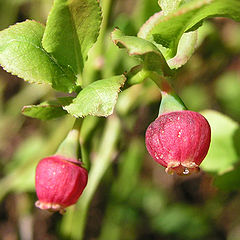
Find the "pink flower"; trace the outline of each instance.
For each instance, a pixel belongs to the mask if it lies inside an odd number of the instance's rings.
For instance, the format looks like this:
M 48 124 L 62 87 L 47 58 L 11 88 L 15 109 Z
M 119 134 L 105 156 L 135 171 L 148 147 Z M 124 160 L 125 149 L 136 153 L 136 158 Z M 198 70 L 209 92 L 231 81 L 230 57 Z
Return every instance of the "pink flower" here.
M 54 155 L 43 159 L 38 163 L 36 170 L 35 182 L 36 192 L 39 200 L 35 204 L 38 208 L 54 211 L 64 212 L 66 207 L 75 204 L 82 193 L 87 183 L 88 175 L 87 170 L 81 167 L 81 162 L 74 159 L 70 159 L 63 156 Z
M 184 110 L 186 111 L 178 111 L 162 114 L 153 122 L 149 126 L 146 132 L 146 146 L 148 151 L 153 158 L 153 159 L 166 168 L 166 172 L 171 174 L 174 172 L 180 175 L 186 175 L 199 170 L 199 166 L 207 154 L 209 148 L 211 136 L 211 132 L 209 124 L 205 118 L 200 113 Z

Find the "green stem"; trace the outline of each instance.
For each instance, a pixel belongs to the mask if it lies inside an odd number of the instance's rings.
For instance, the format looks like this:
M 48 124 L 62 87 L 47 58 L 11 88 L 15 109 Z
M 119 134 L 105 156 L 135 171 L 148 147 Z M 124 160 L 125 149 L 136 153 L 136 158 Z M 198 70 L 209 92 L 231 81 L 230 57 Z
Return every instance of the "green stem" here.
M 185 110 L 187 109 L 185 105 L 181 99 L 175 92 L 171 85 L 172 79 L 169 77 L 167 78 L 155 72 L 147 70 L 141 65 L 137 65 L 139 66 L 134 67 L 130 72 L 126 74 L 126 76 L 128 80 L 124 87 L 124 90 L 135 84 L 138 84 L 142 82 L 146 79 L 149 78 L 154 81 L 160 90 L 162 96 L 162 100 L 160 106 L 159 115 L 165 113 L 173 111 L 178 111 Z
M 67 212 L 66 217 L 65 215 L 66 220 L 71 222 L 69 229 L 67 229 L 67 234 L 65 230 L 65 232 L 68 236 L 71 235 L 71 239 L 78 240 L 82 240 L 84 236 L 84 231 L 86 223 L 88 209 L 91 201 L 102 178 L 104 174 L 108 168 L 110 166 L 115 149 L 116 143 L 117 142 L 120 130 L 120 123 L 118 119 L 114 116 L 108 118 L 105 129 L 104 134 L 99 150 L 98 154 L 94 160 L 91 169 L 89 173 L 89 177 L 87 186 L 82 195 L 78 203 L 72 211 Z
M 156 72 L 147 69 L 142 65 L 138 65 L 134 67 L 126 74 L 125 75 L 127 79 L 127 81 L 123 89 L 123 90 L 128 88 L 132 86 L 133 85 L 138 84 L 142 82 L 146 79 L 148 78 L 154 81 L 158 88 L 168 92 L 172 90 L 172 88 L 170 84 L 171 81 L 172 83 L 172 79 L 169 76 L 168 78 L 164 77 Z
M 136 84 L 140 84 L 141 83 L 146 79 L 150 77 L 151 77 L 152 71 L 150 71 L 144 68 L 143 65 L 138 65 L 134 67 L 133 67 L 129 72 L 125 74 L 125 76 L 127 79 L 127 80 L 123 88 L 122 87 L 122 91 L 129 88 L 130 87 Z
M 150 77 L 155 83 L 159 88 L 162 96 L 161 104 L 160 105 L 159 114 L 158 116 L 162 114 L 174 111 L 178 111 L 187 110 L 187 108 L 184 103 L 181 99 L 175 92 L 172 86 L 171 85 L 172 79 L 170 78 L 166 78 L 157 74 L 153 72 L 151 76 Z
M 59 144 L 67 133 L 69 129 L 69 128 L 73 123 L 73 119 L 68 117 L 60 121 L 57 125 L 57 128 L 52 131 L 50 135 L 46 140 L 45 143 L 40 151 L 35 154 L 29 159 L 25 162 L 18 166 L 10 173 L 0 180 L 0 202 L 6 194 L 10 191 L 13 191 L 19 183 L 19 178 L 20 178 L 22 182 L 22 178 L 26 176 L 32 176 L 33 170 L 34 169 L 35 169 L 37 164 L 40 159 L 50 155 L 54 152 Z

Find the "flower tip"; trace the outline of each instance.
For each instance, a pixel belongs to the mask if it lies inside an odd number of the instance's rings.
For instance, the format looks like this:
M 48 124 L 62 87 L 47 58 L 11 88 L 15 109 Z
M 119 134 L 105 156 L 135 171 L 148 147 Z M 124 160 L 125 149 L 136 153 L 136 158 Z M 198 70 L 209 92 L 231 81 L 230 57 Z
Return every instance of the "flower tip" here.
M 59 204 L 49 203 L 44 203 L 38 200 L 38 201 L 35 202 L 35 205 L 36 207 L 41 209 L 42 210 L 46 210 L 50 212 L 59 212 L 60 214 L 64 214 L 66 211 L 64 207 Z
M 183 163 L 185 162 L 178 164 L 170 162 L 165 170 L 165 172 L 171 175 L 173 175 L 175 173 L 180 176 L 188 176 L 192 174 L 192 173 L 196 173 L 200 171 L 200 170 L 199 166 L 195 163 L 194 162 L 188 163 Z

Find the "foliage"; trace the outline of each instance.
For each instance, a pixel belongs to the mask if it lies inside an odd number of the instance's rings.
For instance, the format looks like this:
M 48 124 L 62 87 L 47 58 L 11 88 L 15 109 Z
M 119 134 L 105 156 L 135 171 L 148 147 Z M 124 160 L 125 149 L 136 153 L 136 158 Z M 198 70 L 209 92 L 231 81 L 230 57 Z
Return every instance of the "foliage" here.
M 239 115 L 240 77 L 239 66 L 240 52 L 239 41 L 240 25 L 235 21 L 240 21 L 240 2 L 236 0 L 162 0 L 156 1 L 138 0 L 132 8 L 131 13 L 127 10 L 132 1 L 90 0 L 62 0 L 46 1 L 10 0 L 1 2 L 0 63 L 4 69 L 0 73 L 0 163 L 2 167 L 0 183 L 0 197 L 3 208 L 3 223 L 20 224 L 16 227 L 21 239 L 84 239 L 109 239 L 113 240 L 144 239 L 236 239 L 240 238 L 238 229 L 239 219 L 232 207 L 239 208 L 239 174 L 240 146 Z M 183 101 L 190 110 L 199 111 L 209 120 L 212 131 L 212 141 L 208 155 L 201 165 L 203 170 L 200 174 L 187 178 L 166 176 L 163 169 L 151 161 L 146 151 L 143 138 L 147 127 L 157 116 L 161 91 L 171 85 L 172 104 L 183 106 Z M 75 118 L 81 124 L 79 158 L 90 167 L 88 185 L 77 205 L 70 208 L 64 216 L 48 215 L 44 216 L 32 208 L 35 199 L 34 190 L 34 170 L 38 160 L 54 153 L 72 127 Z M 30 227 L 22 228 L 25 217 L 31 219 Z M 33 229 L 33 218 L 36 223 L 41 222 L 42 230 Z M 0 235 L 7 238 L 7 233 L 0 227 Z M 18 77 L 35 84 L 29 85 L 25 82 L 19 81 Z M 46 223 L 48 219 L 52 222 L 48 227 Z M 15 214 L 11 206 L 16 205 Z M 229 220 L 227 226 L 225 220 L 226 216 Z M 42 122 L 35 119 L 50 120 Z M 20 108 L 25 116 L 20 115 Z M 17 239 L 17 232 L 12 233 Z M 4 70 L 14 75 L 6 74 Z

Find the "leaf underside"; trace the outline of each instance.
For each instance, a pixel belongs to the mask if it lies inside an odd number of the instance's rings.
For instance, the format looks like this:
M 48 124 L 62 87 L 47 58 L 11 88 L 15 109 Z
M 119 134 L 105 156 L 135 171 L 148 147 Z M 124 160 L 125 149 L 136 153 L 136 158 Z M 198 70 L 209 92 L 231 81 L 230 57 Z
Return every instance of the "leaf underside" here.
M 163 56 L 156 46 L 152 43 L 144 39 L 132 36 L 124 36 L 120 30 L 119 29 L 115 29 L 112 33 L 112 39 L 115 44 L 119 47 L 122 48 L 126 48 L 130 56 L 136 56 L 141 58 L 144 63 L 145 67 L 149 70 L 154 71 L 161 73 L 166 76 L 170 76 L 172 73 Z
M 240 21 L 240 0 L 196 0 L 184 5 L 175 11 L 166 16 L 162 16 L 154 21 L 154 25 L 144 29 L 148 32 L 144 34 L 144 38 L 157 44 L 160 44 L 164 47 L 170 49 L 169 58 L 173 57 L 176 54 L 178 43 L 180 39 L 184 32 L 191 31 L 197 29 L 200 25 L 202 20 L 212 17 L 216 17 L 218 16 L 231 18 L 237 21 Z
M 49 101 L 44 102 L 38 105 L 32 105 L 24 106 L 22 110 L 22 113 L 26 116 L 43 120 L 48 120 L 60 117 L 66 115 L 67 113 L 63 108 L 63 106 L 69 105 L 72 102 L 73 98 L 71 97 L 67 97 L 63 98 L 59 98 L 55 100 Z

